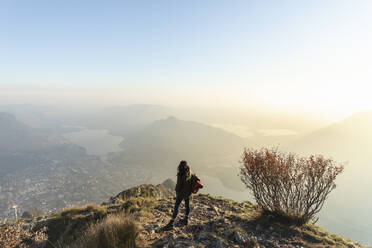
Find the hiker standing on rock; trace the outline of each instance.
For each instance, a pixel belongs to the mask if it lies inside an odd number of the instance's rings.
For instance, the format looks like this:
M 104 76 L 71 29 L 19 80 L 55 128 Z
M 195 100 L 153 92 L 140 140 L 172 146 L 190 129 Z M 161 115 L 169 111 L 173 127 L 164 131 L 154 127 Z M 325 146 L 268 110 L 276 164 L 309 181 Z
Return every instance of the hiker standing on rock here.
M 177 216 L 179 207 L 182 201 L 184 200 L 186 209 L 185 217 L 184 218 L 181 222 L 182 224 L 187 225 L 188 223 L 188 218 L 190 211 L 190 197 L 193 190 L 193 186 L 191 170 L 186 161 L 182 160 L 179 165 L 178 168 L 176 188 L 175 187 L 176 193 L 176 200 L 175 204 L 172 218 L 170 222 L 165 227 L 165 229 L 171 229 Z

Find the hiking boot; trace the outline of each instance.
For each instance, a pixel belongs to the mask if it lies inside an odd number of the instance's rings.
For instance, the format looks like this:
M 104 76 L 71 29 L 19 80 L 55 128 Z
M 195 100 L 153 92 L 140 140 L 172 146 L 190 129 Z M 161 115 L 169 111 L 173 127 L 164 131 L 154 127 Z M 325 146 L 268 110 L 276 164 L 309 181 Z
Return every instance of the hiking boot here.
M 171 220 L 170 221 L 166 226 L 164 226 L 163 230 L 169 230 L 173 229 L 174 220 L 173 219 Z
M 185 216 L 184 219 L 181 220 L 181 224 L 184 225 L 188 225 L 188 216 Z

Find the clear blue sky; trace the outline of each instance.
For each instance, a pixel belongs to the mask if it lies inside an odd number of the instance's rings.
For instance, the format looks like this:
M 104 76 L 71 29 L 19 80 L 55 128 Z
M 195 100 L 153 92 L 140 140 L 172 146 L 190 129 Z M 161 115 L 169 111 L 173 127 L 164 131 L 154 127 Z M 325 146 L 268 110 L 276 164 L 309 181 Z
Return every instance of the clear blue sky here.
M 175 74 L 202 73 L 216 73 L 215 69 L 231 68 L 228 62 L 238 66 L 241 61 L 236 61 L 237 58 L 245 62 L 260 63 L 267 56 L 280 56 L 292 50 L 293 42 L 299 38 L 293 37 L 308 27 L 302 26 L 298 31 L 287 36 L 288 32 L 295 30 L 301 25 L 305 25 L 306 11 L 313 12 L 314 6 L 301 5 L 296 8 L 290 4 L 276 4 L 272 1 L 258 4 L 253 1 L 234 1 L 234 5 L 226 1 L 152 1 L 10 1 L 2 6 L 1 23 L 5 39 L 1 39 L 2 53 L 7 57 L 6 66 L 11 73 L 22 71 L 34 75 L 38 73 L 60 76 L 71 73 L 86 75 L 88 79 L 94 74 L 101 76 L 110 76 L 112 73 L 121 77 L 147 78 L 142 74 L 154 75 L 160 74 L 164 76 Z
M 330 112 L 342 103 L 345 96 L 338 94 L 335 103 L 324 102 L 335 88 L 342 94 L 349 92 L 351 85 L 358 85 L 362 94 L 372 78 L 370 73 L 371 59 L 372 2 L 351 0 L 315 1 L 296 0 L 290 1 L 170 1 L 48 1 L 19 1 L 0 1 L 0 91 L 11 93 L 28 89 L 33 92 L 45 87 L 79 87 L 83 90 L 92 87 L 111 89 L 131 89 L 134 95 L 140 91 L 154 91 L 153 103 L 167 103 L 160 99 L 175 95 L 186 94 L 188 99 L 197 91 L 202 92 L 195 96 L 195 102 L 204 103 L 210 91 L 215 97 L 209 102 L 234 101 L 237 106 L 245 106 L 246 97 L 257 103 L 266 97 L 274 98 L 285 108 L 305 99 L 308 103 L 307 108 L 315 110 L 328 103 Z M 349 112 L 372 106 L 372 101 L 365 102 L 368 95 L 356 95 L 358 103 L 348 109 Z M 323 101 L 314 105 L 308 102 L 315 97 Z M 326 93 L 319 94 L 317 87 L 324 87 Z M 174 99 L 168 103 L 175 104 Z

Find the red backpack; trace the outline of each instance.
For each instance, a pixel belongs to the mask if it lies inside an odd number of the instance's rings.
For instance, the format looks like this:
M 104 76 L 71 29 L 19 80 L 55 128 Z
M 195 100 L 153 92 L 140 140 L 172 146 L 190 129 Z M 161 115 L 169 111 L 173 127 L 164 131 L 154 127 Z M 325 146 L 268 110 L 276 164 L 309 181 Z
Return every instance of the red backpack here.
M 196 174 L 192 174 L 191 181 L 192 179 L 192 193 L 195 194 L 197 193 L 199 189 L 203 188 L 203 185 L 199 178 L 198 178 Z

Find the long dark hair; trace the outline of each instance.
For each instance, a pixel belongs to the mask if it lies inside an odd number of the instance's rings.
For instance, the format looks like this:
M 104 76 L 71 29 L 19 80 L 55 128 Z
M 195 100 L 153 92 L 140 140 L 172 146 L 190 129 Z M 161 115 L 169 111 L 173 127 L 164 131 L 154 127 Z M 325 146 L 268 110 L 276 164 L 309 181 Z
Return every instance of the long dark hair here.
M 183 176 L 188 174 L 190 170 L 190 168 L 187 163 L 187 161 L 183 160 L 181 161 L 180 162 L 178 167 L 178 171 L 177 176 Z

